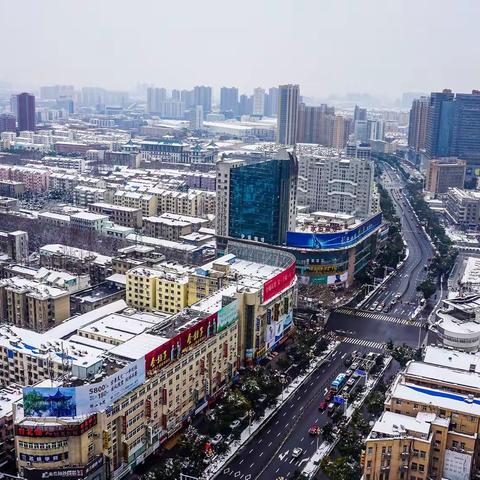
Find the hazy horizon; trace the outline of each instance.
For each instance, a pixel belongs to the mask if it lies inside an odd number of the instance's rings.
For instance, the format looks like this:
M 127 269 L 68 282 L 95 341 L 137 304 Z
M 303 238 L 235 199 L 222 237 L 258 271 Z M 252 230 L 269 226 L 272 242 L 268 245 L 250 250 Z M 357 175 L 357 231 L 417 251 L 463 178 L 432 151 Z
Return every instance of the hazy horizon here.
M 445 89 L 468 92 L 479 87 L 480 65 L 477 60 L 478 36 L 475 23 L 480 13 L 480 2 L 473 0 L 449 1 L 405 0 L 401 2 L 338 0 L 286 0 L 242 1 L 238 6 L 217 0 L 198 2 L 183 0 L 167 4 L 150 0 L 139 0 L 133 4 L 124 0 L 68 2 L 57 0 L 37 2 L 0 0 L 0 37 L 4 46 L 5 58 L 0 80 L 10 82 L 14 88 L 37 88 L 42 85 L 71 84 L 78 88 L 92 86 L 131 91 L 138 84 L 145 83 L 168 88 L 190 88 L 196 85 L 211 85 L 217 98 L 220 86 L 237 86 L 241 92 L 251 93 L 257 85 L 266 88 L 283 83 L 300 83 L 302 95 L 318 98 L 327 98 L 332 95 L 342 96 L 349 92 L 360 92 L 383 98 L 397 98 L 404 92 L 427 92 Z

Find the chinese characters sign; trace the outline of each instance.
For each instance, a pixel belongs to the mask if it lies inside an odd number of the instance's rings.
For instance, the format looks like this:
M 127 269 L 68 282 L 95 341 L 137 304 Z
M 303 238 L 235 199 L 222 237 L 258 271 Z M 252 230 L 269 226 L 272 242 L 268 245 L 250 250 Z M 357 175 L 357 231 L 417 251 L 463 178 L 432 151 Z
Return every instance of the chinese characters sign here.
M 147 377 L 160 369 L 179 358 L 183 354 L 188 352 L 204 341 L 217 333 L 218 329 L 218 325 L 217 312 L 200 321 L 186 330 L 172 338 L 167 340 L 161 345 L 149 353 L 145 357 L 145 369 Z
M 273 278 L 268 280 L 264 285 L 263 294 L 263 302 L 267 301 L 291 285 L 295 278 L 295 270 L 296 266 L 295 261 L 286 269 L 277 275 Z

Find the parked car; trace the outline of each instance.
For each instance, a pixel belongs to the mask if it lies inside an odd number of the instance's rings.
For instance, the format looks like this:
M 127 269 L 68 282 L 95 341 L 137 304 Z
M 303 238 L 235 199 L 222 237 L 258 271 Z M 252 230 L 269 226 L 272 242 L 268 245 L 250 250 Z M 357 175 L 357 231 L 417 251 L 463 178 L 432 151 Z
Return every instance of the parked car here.
M 326 410 L 327 406 L 328 406 L 328 402 L 324 400 L 320 402 L 319 406 L 319 410 L 323 411 Z
M 223 439 L 223 436 L 219 433 L 216 435 L 215 435 L 211 441 L 212 446 L 213 445 L 216 445 L 220 443 Z
M 233 430 L 239 427 L 241 423 L 240 420 L 235 420 L 230 424 L 230 428 Z

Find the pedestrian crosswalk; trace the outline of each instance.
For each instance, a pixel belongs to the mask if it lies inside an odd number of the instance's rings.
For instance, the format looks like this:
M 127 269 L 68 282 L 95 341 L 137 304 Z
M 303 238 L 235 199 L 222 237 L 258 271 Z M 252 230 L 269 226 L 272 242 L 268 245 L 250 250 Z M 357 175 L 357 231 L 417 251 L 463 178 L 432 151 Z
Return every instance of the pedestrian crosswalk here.
M 404 319 L 390 315 L 381 314 L 363 310 L 358 310 L 351 308 L 346 307 L 342 307 L 335 310 L 335 312 L 345 315 L 367 318 L 377 320 L 411 326 L 418 327 L 422 326 L 421 322 Z
M 355 338 L 349 337 L 339 337 L 339 340 L 342 342 L 360 346 L 371 348 L 371 349 L 384 350 L 387 348 L 385 343 L 378 342 Z

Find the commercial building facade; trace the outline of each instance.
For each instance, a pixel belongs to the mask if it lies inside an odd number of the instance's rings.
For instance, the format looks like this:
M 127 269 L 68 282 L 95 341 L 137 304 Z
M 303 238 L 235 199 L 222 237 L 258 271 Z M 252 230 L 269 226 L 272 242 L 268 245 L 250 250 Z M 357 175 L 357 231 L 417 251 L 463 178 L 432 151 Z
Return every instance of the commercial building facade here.
M 437 158 L 428 160 L 425 189 L 431 193 L 440 194 L 446 194 L 449 188 L 455 188 L 463 189 L 465 180 L 466 168 L 466 161 L 450 157 L 443 158 Z

